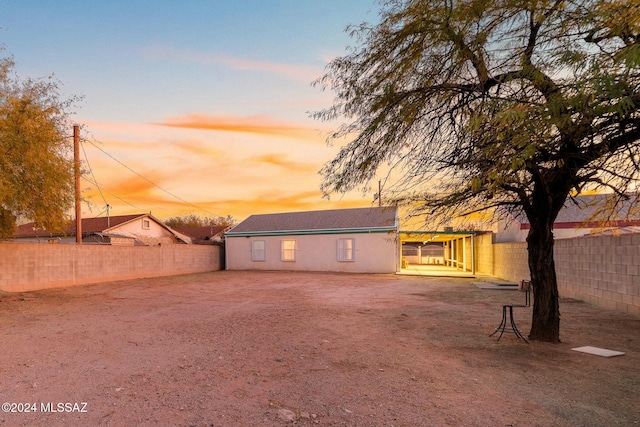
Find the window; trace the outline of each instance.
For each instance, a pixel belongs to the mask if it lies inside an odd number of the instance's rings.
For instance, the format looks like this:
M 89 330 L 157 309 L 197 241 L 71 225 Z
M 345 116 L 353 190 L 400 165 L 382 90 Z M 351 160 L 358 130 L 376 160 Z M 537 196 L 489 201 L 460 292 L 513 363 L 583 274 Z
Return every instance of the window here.
M 338 238 L 337 256 L 337 260 L 342 262 L 355 261 L 355 239 L 351 238 Z
M 282 261 L 295 261 L 296 241 L 297 240 L 282 240 Z
M 150 220 L 148 219 L 143 219 L 142 222 L 142 228 L 145 229 L 150 229 Z
M 255 240 L 251 242 L 252 246 L 251 247 L 251 251 L 252 261 L 266 261 L 266 242 L 263 240 Z

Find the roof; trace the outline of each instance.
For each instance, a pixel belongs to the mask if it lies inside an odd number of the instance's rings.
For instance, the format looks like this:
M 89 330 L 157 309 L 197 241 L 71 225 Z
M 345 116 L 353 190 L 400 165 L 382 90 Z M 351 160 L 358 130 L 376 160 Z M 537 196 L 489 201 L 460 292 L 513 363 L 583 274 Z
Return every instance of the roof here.
M 85 233 L 102 232 L 108 229 L 144 216 L 149 216 L 146 214 L 138 214 L 134 215 L 128 215 L 104 217 L 88 218 L 82 218 L 82 232 Z M 17 227 L 15 234 L 16 237 L 34 237 L 38 236 L 51 235 L 45 228 L 35 228 L 35 223 L 31 222 Z M 75 220 L 70 220 L 63 234 L 70 236 L 76 234 L 76 225 Z
M 624 235 L 635 234 L 640 234 L 640 227 L 636 227 L 630 226 L 631 227 L 609 228 L 600 230 L 581 236 L 575 238 L 585 238 L 607 236 L 616 236 L 616 237 Z
M 227 225 L 218 225 L 214 226 L 188 227 L 173 227 L 174 230 L 179 232 L 194 239 L 201 240 L 206 240 L 220 234 L 224 231 L 230 227 Z
M 81 218 L 82 234 L 85 235 L 99 233 L 109 233 L 109 231 L 123 224 L 145 217 L 149 218 L 173 234 L 177 239 L 191 244 L 191 239 L 165 225 L 162 221 L 149 214 L 134 214 L 132 215 L 126 215 L 105 217 L 85 218 Z M 43 228 L 36 228 L 33 222 L 21 225 L 17 227 L 14 237 L 17 238 L 40 237 L 50 236 L 54 237 L 61 236 L 76 236 L 76 224 L 75 220 L 70 220 L 67 227 L 63 233 L 52 233 Z
M 640 225 L 640 214 L 638 202 L 633 195 L 629 200 L 621 200 L 614 210 L 611 209 L 618 198 L 611 194 L 597 194 L 595 195 L 585 195 L 577 196 L 572 199 L 568 199 L 559 213 L 554 223 L 554 228 L 584 228 L 607 227 L 619 227 L 636 226 Z M 521 225 L 522 230 L 530 227 L 529 222 L 525 215 L 521 214 L 516 216 L 516 219 Z
M 388 232 L 397 230 L 397 209 L 393 207 L 370 207 L 368 208 L 361 208 L 315 211 L 268 214 L 252 215 L 224 235 L 231 237 L 238 236 L 261 235 L 318 234 L 355 233 Z

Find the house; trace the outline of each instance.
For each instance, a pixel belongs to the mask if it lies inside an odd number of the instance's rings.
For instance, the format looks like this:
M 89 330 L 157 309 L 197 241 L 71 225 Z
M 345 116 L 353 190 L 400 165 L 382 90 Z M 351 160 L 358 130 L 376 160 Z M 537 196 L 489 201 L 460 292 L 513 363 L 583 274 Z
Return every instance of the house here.
M 173 227 L 174 230 L 182 234 L 191 238 L 193 244 L 215 244 L 221 242 L 223 239 L 225 232 L 232 227 L 228 225 L 217 225 L 215 226 L 185 227 Z
M 578 237 L 617 229 L 628 228 L 640 230 L 640 216 L 639 207 L 633 199 L 621 202 L 613 211 L 607 208 L 615 199 L 609 194 L 588 195 L 576 196 L 574 200 L 568 199 L 559 213 L 554 224 L 553 231 L 555 239 L 562 239 Z M 505 214 L 506 218 L 499 220 L 495 232 L 494 242 L 498 243 L 505 242 L 525 242 L 531 224 L 523 213 L 517 215 Z
M 87 244 L 134 245 L 156 246 L 162 244 L 191 243 L 191 238 L 172 229 L 150 214 L 138 214 L 136 215 L 128 215 L 92 218 L 83 218 L 81 223 L 82 231 L 82 243 Z M 52 233 L 42 228 L 35 227 L 33 223 L 24 224 L 17 227 L 14 240 L 18 242 L 71 243 L 76 243 L 76 222 L 72 219 L 64 233 Z
M 398 266 L 398 222 L 397 209 L 393 207 L 371 207 L 363 208 L 253 215 L 225 233 L 226 249 L 226 269 L 231 270 L 276 270 L 325 271 L 363 273 L 396 273 Z

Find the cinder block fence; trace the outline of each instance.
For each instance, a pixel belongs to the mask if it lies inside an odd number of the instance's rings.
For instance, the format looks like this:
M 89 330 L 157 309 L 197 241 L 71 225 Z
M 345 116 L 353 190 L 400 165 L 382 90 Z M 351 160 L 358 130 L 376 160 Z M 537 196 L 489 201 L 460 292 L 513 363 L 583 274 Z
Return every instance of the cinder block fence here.
M 585 301 L 604 308 L 640 315 L 640 234 L 627 234 L 618 236 L 608 236 L 586 237 L 556 240 L 554 247 L 554 256 L 560 296 Z M 511 281 L 516 281 L 529 278 L 526 243 L 491 243 L 490 235 L 482 235 L 476 242 L 476 250 L 478 254 L 477 271 Z
M 0 290 L 16 292 L 110 281 L 214 271 L 222 269 L 220 247 L 205 245 L 166 245 L 154 247 L 12 243 L 0 243 Z M 609 309 L 640 315 L 640 234 L 617 235 L 556 240 L 554 250 L 560 296 L 581 300 Z M 492 243 L 492 234 L 480 234 L 475 238 L 476 271 L 511 281 L 517 281 L 529 278 L 526 243 Z
M 220 247 L 211 245 L 126 246 L 17 243 L 0 243 L 0 290 L 4 291 L 17 292 L 118 280 L 175 275 L 220 270 L 221 266 Z

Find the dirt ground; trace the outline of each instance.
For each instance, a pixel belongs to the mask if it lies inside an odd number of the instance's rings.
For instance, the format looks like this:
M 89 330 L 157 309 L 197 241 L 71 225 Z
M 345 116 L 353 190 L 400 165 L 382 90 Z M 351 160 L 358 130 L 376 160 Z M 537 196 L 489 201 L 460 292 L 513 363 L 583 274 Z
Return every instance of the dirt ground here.
M 15 405 L 3 405 L 0 426 L 136 425 L 217 426 L 535 426 L 640 426 L 640 319 L 571 300 L 561 300 L 561 344 L 525 343 L 506 333 L 499 342 L 489 336 L 501 319 L 501 303 L 518 301 L 524 296 L 516 291 L 480 290 L 470 280 L 386 275 L 354 275 L 315 273 L 216 272 L 203 274 L 107 283 L 64 289 L 0 295 L 0 401 Z M 624 356 L 606 358 L 575 352 L 571 348 L 588 345 L 626 352 Z M 517 309 L 516 319 L 526 334 L 530 325 L 530 309 Z

